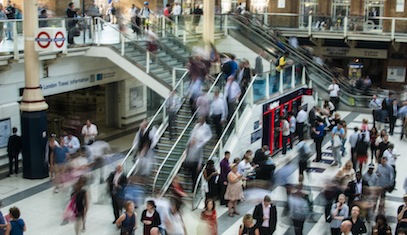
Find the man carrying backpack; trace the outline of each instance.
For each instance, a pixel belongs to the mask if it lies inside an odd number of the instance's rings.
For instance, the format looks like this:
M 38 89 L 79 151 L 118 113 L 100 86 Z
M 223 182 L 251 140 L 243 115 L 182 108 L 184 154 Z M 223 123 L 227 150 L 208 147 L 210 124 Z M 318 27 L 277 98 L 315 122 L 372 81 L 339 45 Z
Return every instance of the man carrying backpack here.
M 363 164 L 366 163 L 367 163 L 368 155 L 369 142 L 367 141 L 366 140 L 366 134 L 364 133 L 362 133 L 359 138 L 356 144 L 355 151 L 356 149 L 356 157 L 357 161 L 359 164 L 359 169 L 362 173 Z

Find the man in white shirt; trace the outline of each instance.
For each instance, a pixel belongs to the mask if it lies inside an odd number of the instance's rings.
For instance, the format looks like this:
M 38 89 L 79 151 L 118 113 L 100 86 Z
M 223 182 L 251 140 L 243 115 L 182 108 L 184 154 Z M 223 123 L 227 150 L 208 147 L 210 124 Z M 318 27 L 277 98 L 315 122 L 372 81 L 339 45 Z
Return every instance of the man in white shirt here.
M 222 131 L 222 123 L 226 122 L 227 114 L 227 105 L 224 98 L 222 96 L 219 92 L 219 90 L 215 88 L 213 100 L 210 107 L 210 114 L 218 139 L 221 137 Z
M 330 101 L 335 105 L 335 109 L 334 111 L 338 110 L 339 104 L 339 93 L 340 89 L 338 84 L 337 83 L 336 79 L 333 79 L 331 85 L 329 85 L 328 90 L 330 92 L 329 97 L 330 95 Z
M 132 7 L 129 9 L 128 14 L 130 19 L 131 25 L 132 23 L 131 28 L 133 29 L 133 33 L 135 33 L 137 31 L 137 27 L 138 25 L 136 19 L 138 16 L 138 10 L 135 5 L 136 4 L 132 4 Z
M 293 149 L 293 144 L 296 131 L 296 119 L 292 112 L 288 112 L 288 118 L 290 126 L 290 148 Z
M 352 235 L 351 229 L 352 227 L 352 222 L 350 220 L 346 220 L 341 223 L 340 231 L 342 232 L 341 235 Z
M 174 4 L 171 14 L 173 16 L 172 19 L 174 22 L 179 23 L 179 16 L 181 15 L 182 11 L 180 3 L 177 1 L 175 1 Z
M 232 75 L 228 77 L 226 85 L 224 90 L 225 92 L 225 98 L 227 102 L 228 106 L 228 118 L 229 120 L 232 116 L 236 108 L 236 105 L 239 100 L 241 93 L 241 89 L 238 83 L 234 80 L 234 76 Z
M 64 143 L 67 148 L 68 146 L 69 154 L 71 154 L 71 155 L 77 152 L 77 151 L 80 147 L 80 143 L 79 139 L 75 136 L 71 135 L 73 134 L 69 132 L 68 131 L 67 136 L 64 137 Z
M 395 171 L 396 166 L 396 162 L 397 158 L 399 155 L 394 149 L 394 144 L 390 143 L 389 142 L 388 149 L 384 151 L 383 156 L 388 158 L 388 164 L 394 168 Z
M 287 151 L 287 144 L 290 133 L 290 125 L 288 121 L 283 117 L 280 117 L 280 121 L 282 124 L 281 130 L 282 134 L 282 155 L 285 156 Z
M 375 127 L 375 124 L 377 115 L 377 111 L 381 109 L 382 107 L 382 101 L 378 99 L 376 95 L 373 95 L 373 99 L 371 100 L 369 104 L 369 108 L 373 109 L 372 110 L 373 122 L 373 127 Z
M 179 109 L 181 105 L 180 99 L 177 95 L 175 90 L 171 92 L 166 104 L 166 107 L 169 119 L 168 117 L 168 121 L 169 125 L 168 127 L 169 129 L 170 139 L 172 139 L 174 134 L 176 125 L 175 126 L 176 114 Z
M 208 97 L 208 95 L 206 91 L 205 91 L 201 93 L 201 94 L 197 99 L 196 101 L 197 117 L 202 117 L 206 120 L 207 120 L 210 110 L 210 101 Z
M 296 127 L 296 131 L 300 141 L 304 140 L 304 128 L 305 124 L 308 119 L 308 115 L 306 111 L 304 110 L 303 110 L 302 106 L 299 106 L 298 109 L 298 111 L 296 119 L 297 124 Z M 312 125 L 315 123 L 309 123 Z
M 84 138 L 84 144 L 91 144 L 95 141 L 95 137 L 96 137 L 98 133 L 97 126 L 94 124 L 88 119 L 86 122 L 86 125 L 84 125 L 81 132 Z
M 203 157 L 203 152 L 205 145 L 212 137 L 212 133 L 210 128 L 203 117 L 200 117 L 197 124 L 196 124 L 191 132 L 189 140 L 187 144 L 187 156 L 183 166 L 185 168 L 189 171 L 192 177 L 193 186 L 194 188 L 197 180 L 198 174 L 202 165 Z

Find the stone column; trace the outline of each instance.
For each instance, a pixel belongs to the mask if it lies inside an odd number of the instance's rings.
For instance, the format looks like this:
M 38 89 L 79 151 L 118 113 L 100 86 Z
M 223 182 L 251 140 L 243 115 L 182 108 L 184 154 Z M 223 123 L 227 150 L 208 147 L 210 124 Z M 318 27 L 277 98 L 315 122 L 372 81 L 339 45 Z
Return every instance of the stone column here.
M 204 0 L 204 6 L 203 11 L 204 23 L 203 38 L 205 43 L 209 42 L 214 43 L 214 39 L 215 19 L 215 1 L 213 0 Z
M 36 179 L 48 177 L 48 169 L 45 160 L 45 150 L 47 138 L 47 121 L 46 110 L 49 108 L 43 96 L 39 81 L 39 68 L 40 64 L 38 54 L 34 49 L 35 41 L 35 33 L 38 28 L 38 23 L 37 0 L 24 0 L 23 8 L 24 16 L 23 24 L 24 32 L 24 48 L 25 86 L 21 103 L 20 108 L 22 112 L 21 117 L 22 135 L 23 149 L 22 147 L 23 161 L 23 178 Z

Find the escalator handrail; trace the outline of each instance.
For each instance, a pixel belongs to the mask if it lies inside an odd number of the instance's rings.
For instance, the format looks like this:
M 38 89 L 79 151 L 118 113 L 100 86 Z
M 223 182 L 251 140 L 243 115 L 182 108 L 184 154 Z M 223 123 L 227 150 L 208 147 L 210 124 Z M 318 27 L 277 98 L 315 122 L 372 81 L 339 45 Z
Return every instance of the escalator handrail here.
M 252 89 L 254 83 L 257 77 L 257 75 L 255 75 L 246 90 L 246 92 L 243 96 L 234 112 L 225 128 L 224 129 L 221 136 L 218 140 L 211 153 L 208 159 L 209 160 L 211 160 L 214 156 L 217 150 L 223 141 L 222 141 L 226 134 L 228 130 L 232 125 L 235 120 L 234 120 L 237 116 L 237 114 L 245 101 L 248 94 L 252 94 L 253 93 L 249 90 Z M 205 168 L 202 168 L 198 176 L 197 181 L 193 190 L 192 197 L 193 198 L 192 202 L 194 202 L 198 188 L 199 184 L 202 180 L 202 178 L 203 172 Z M 269 72 L 264 72 L 267 73 Z
M 279 40 L 279 39 L 276 35 L 265 33 L 268 36 L 274 39 L 274 40 L 278 40 L 282 43 L 289 52 L 304 60 L 308 59 L 307 63 L 312 66 L 312 69 L 323 71 L 327 77 L 333 78 L 334 77 L 341 82 L 341 86 L 342 86 L 341 90 L 345 90 L 350 93 L 355 93 L 351 90 L 356 91 L 360 94 L 364 92 L 364 91 L 356 87 L 354 87 L 347 83 L 348 81 L 344 79 L 343 80 L 344 75 L 340 76 L 335 76 L 333 71 L 323 66 L 321 66 L 311 59 L 310 59 L 300 53 L 296 53 L 298 52 L 292 48 L 291 47 L 287 42 L 283 40 Z M 374 90 L 369 92 L 369 94 L 365 95 L 359 95 L 360 98 L 366 98 L 366 96 L 372 95 L 372 94 L 381 92 L 380 88 Z M 252 19 L 245 18 L 253 25 L 255 25 L 252 21 L 254 20 Z M 270 25 L 266 27 L 270 28 Z M 252 28 L 252 30 L 256 30 L 254 29 Z M 389 92 L 393 92 L 395 91 L 391 91 Z M 280 53 L 282 50 L 281 48 Z
M 176 147 L 187 130 L 194 120 L 199 108 L 194 112 L 194 113 L 183 130 L 170 150 L 167 154 L 165 158 L 160 165 L 158 169 L 154 178 L 152 190 L 152 194 L 154 194 L 158 178 L 160 174 L 162 169 Z M 172 182 L 173 177 L 172 176 L 175 168 L 175 166 L 170 174 L 170 176 L 164 184 L 163 187 L 160 192 L 165 191 L 167 190 L 169 186 Z M 210 93 L 213 89 L 219 80 L 222 76 L 222 73 L 219 73 L 215 80 L 211 86 L 207 93 Z M 184 150 L 182 156 L 186 151 Z M 167 187 L 168 182 L 170 182 L 170 183 Z M 171 181 L 168 180 L 171 179 Z M 165 188 L 165 190 L 162 189 Z M 179 159 L 178 162 L 180 161 Z
M 361 99 L 370 99 L 370 96 L 358 95 L 354 95 L 352 91 L 347 91 L 347 89 L 343 89 L 341 89 L 341 93 L 343 93 L 349 96 L 356 97 L 354 98 Z M 265 38 L 265 37 L 261 35 L 258 31 L 251 28 L 247 26 L 238 20 L 233 18 L 231 20 L 235 21 L 237 23 L 243 27 L 244 27 L 250 30 L 259 36 Z M 297 55 L 299 54 L 294 52 L 296 51 L 290 48 L 289 52 L 295 55 L 301 60 L 306 60 L 301 56 Z M 329 82 L 329 80 L 319 73 L 314 73 L 316 74 L 323 80 L 327 82 Z M 322 67 L 315 65 L 311 64 L 313 63 L 308 63 L 310 64 L 312 69 L 317 69 Z M 334 75 L 330 75 L 328 74 L 324 71 L 321 72 L 324 72 L 327 77 L 331 77 Z M 276 46 L 272 46 L 275 48 L 277 47 L 279 51 L 282 51 L 282 49 Z M 341 83 L 341 87 L 343 84 L 345 88 L 346 88 L 346 83 L 342 84 Z M 262 48 L 266 51 L 268 51 L 269 50 Z M 267 34 L 268 37 L 272 37 L 271 36 Z
M 161 105 L 155 114 L 150 121 L 147 127 L 148 130 L 151 126 L 152 126 L 156 119 L 164 108 L 166 107 L 166 104 L 170 96 L 168 96 Z M 180 79 L 176 84 L 173 90 L 176 90 L 181 83 L 189 73 L 189 72 L 190 71 L 186 70 L 183 75 Z M 132 146 L 121 163 L 121 165 L 123 165 L 134 150 L 136 146 L 134 145 L 132 145 Z M 136 164 L 139 161 L 136 161 L 136 162 L 133 166 L 131 171 L 128 172 L 129 175 L 131 175 L 133 169 L 134 171 Z M 181 70 L 183 70 L 183 68 L 178 69 Z M 163 124 L 164 122 L 166 120 L 163 120 Z M 163 125 L 162 123 L 161 125 Z
M 121 35 L 128 40 L 128 43 L 133 43 L 131 44 L 135 46 L 140 49 L 141 49 L 141 51 L 146 53 L 148 52 L 150 56 L 160 63 L 159 64 L 163 66 L 167 69 L 172 69 L 172 67 L 165 62 L 157 55 L 148 51 L 145 47 L 143 47 L 140 45 L 126 34 L 125 33 L 120 31 L 120 29 L 118 29 L 109 24 L 107 24 L 107 25 L 116 31 Z M 98 19 L 103 23 L 107 23 L 108 22 L 99 17 L 95 17 Z

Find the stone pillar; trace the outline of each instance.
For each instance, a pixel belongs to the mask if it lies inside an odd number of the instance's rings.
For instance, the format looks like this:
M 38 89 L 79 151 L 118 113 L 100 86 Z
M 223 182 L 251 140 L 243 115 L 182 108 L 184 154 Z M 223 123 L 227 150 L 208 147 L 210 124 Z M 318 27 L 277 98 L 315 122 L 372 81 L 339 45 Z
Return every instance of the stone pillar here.
M 23 149 L 22 147 L 23 161 L 23 177 L 30 179 L 38 179 L 48 177 L 48 168 L 45 159 L 45 150 L 47 139 L 47 121 L 46 110 L 49 108 L 43 96 L 41 88 L 39 84 L 39 68 L 40 64 L 38 54 L 34 48 L 35 43 L 34 38 L 36 37 L 35 33 L 38 28 L 37 0 L 24 0 L 23 8 L 24 16 L 23 24 L 24 30 L 24 46 L 25 86 L 21 103 L 20 108 L 22 112 L 21 117 L 22 135 Z
M 204 0 L 204 6 L 203 11 L 204 23 L 203 38 L 205 43 L 209 42 L 214 43 L 214 39 L 215 19 L 215 1 L 213 0 Z

